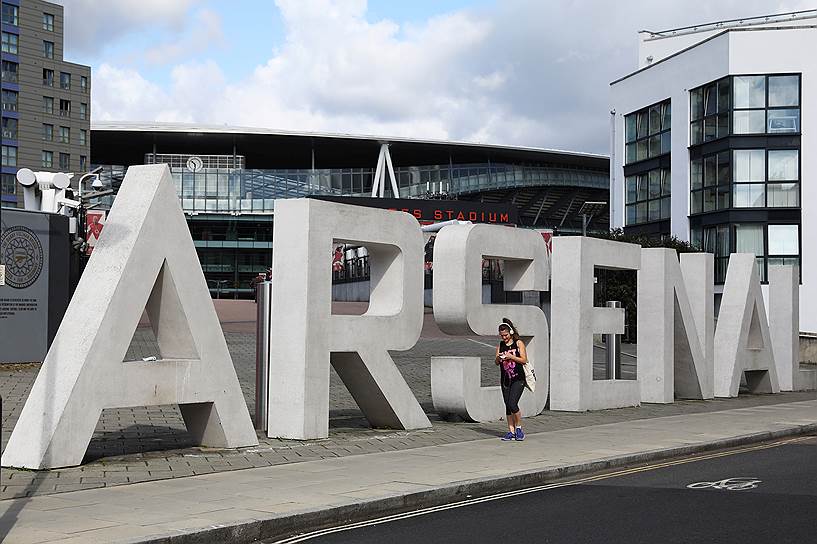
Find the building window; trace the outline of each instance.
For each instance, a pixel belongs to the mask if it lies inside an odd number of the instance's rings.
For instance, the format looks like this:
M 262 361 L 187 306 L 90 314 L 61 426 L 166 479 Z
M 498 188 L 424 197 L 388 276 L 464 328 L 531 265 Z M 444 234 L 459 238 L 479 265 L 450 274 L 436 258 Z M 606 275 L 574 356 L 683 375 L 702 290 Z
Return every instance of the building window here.
M 79 132 L 79 145 L 86 145 L 87 141 L 87 130 L 85 129 L 80 129 Z
M 80 88 L 83 93 L 87 93 L 88 91 L 88 80 L 87 76 L 80 76 Z
M 43 41 L 43 54 L 45 58 L 52 59 L 54 58 L 54 43 L 49 41 Z
M 729 150 L 689 161 L 690 163 L 690 213 L 694 214 L 730 208 L 730 194 L 731 172 L 730 155 Z
M 715 255 L 715 281 L 722 284 L 725 280 L 728 262 L 730 253 L 752 253 L 756 255 L 757 268 L 761 281 L 767 281 L 769 266 L 800 264 L 800 249 L 799 224 L 736 223 L 702 228 L 692 229 L 692 244 Z
M 1 50 L 5 53 L 17 55 L 18 53 L 18 35 L 6 32 L 2 32 L 2 45 Z
M 49 151 L 43 150 L 41 156 L 41 166 L 44 168 L 53 168 L 53 152 Z
M 43 85 L 54 87 L 54 71 L 50 69 L 42 69 L 43 77 Z
M 18 6 L 13 5 L 4 3 L 2 5 L 2 23 L 14 26 L 19 26 L 19 10 Z
M 16 167 L 17 165 L 17 147 L 13 146 L 2 145 L 2 157 L 1 166 Z
M 690 144 L 694 145 L 729 135 L 730 87 L 730 78 L 727 77 L 690 91 Z
M 2 117 L 2 139 L 17 140 L 18 136 L 18 120 L 14 118 Z
M 42 25 L 43 30 L 54 32 L 54 14 L 44 13 L 43 12 Z
M 59 142 L 61 143 L 70 144 L 70 128 L 62 126 L 59 129 Z
M 71 90 L 71 74 L 64 72 L 60 72 L 60 88 L 66 90 Z
M 625 163 L 628 164 L 669 153 L 671 149 L 671 101 L 666 100 L 625 116 Z
M 757 134 L 800 133 L 800 75 L 759 75 L 757 76 L 734 76 L 734 105 L 733 134 Z
M 42 125 L 43 129 L 43 140 L 48 141 L 53 141 L 53 132 L 54 126 L 51 124 L 44 124 Z
M 87 170 L 87 156 L 84 155 L 80 155 L 79 160 L 80 171 L 83 172 Z
M 54 97 L 47 97 L 43 96 L 43 112 L 47 114 L 54 114 Z
M 758 207 L 799 207 L 799 149 L 742 149 L 733 151 L 734 169 L 733 174 L 733 206 L 737 208 Z
M 70 100 L 60 99 L 59 104 L 59 115 L 63 117 L 70 117 L 71 104 Z
M 2 111 L 14 112 L 18 111 L 17 105 L 18 103 L 18 92 L 4 89 L 2 91 Z
M 18 83 L 18 64 L 15 62 L 7 61 L 3 60 L 1 65 L 2 77 L 2 82 L 13 83 Z
M 15 175 L 7 173 L 8 174 L 2 174 L 0 178 L 0 193 L 12 195 L 15 194 Z
M 642 174 L 626 177 L 626 226 L 652 221 L 656 221 L 670 218 L 670 185 L 671 177 L 669 169 L 659 168 Z
M 85 103 L 80 103 L 79 112 L 79 118 L 84 121 L 87 117 L 87 104 Z
M 64 171 L 70 169 L 70 154 L 64 153 L 59 153 L 59 169 Z

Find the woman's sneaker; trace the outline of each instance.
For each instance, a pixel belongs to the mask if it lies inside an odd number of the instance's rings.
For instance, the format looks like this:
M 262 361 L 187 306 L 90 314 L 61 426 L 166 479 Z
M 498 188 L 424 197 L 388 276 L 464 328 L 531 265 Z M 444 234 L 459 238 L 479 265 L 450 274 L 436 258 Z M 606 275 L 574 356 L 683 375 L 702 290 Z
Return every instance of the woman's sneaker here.
M 521 427 L 517 427 L 515 431 L 515 437 L 514 437 L 516 441 L 523 441 L 525 437 L 525 435 Z
M 511 441 L 516 439 L 515 434 L 509 431 L 505 436 L 500 439 L 503 441 Z

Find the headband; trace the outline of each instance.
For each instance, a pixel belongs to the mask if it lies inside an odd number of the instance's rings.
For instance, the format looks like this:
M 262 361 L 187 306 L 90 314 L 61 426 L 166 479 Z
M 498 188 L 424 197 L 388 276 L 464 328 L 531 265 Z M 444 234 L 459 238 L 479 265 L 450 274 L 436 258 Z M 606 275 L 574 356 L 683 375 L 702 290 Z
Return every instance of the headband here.
M 508 323 L 504 322 L 503 322 L 498 325 L 498 329 L 504 327 L 508 328 L 510 334 L 514 334 L 514 330 L 513 329 Z

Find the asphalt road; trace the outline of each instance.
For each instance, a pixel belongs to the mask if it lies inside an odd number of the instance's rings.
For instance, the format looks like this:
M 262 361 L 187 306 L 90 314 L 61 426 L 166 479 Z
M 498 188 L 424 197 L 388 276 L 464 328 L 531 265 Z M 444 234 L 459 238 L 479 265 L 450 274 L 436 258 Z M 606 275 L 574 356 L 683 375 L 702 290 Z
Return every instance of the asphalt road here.
M 575 483 L 564 482 L 494 500 L 478 499 L 471 504 L 360 527 L 321 535 L 294 537 L 285 542 L 381 544 L 422 543 L 623 543 L 659 542 L 665 543 L 716 542 L 756 543 L 817 542 L 817 437 L 803 437 L 769 445 L 747 447 L 739 450 L 674 461 L 602 475 L 574 479 Z M 509 443 L 509 457 L 500 460 L 514 470 L 512 449 L 525 444 Z

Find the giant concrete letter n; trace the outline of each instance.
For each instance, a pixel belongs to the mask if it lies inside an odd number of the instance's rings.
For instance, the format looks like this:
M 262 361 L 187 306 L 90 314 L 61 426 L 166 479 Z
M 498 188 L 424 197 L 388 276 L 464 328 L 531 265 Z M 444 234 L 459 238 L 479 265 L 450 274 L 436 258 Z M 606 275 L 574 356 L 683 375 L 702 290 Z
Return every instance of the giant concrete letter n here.
M 270 337 L 269 436 L 298 439 L 328 437 L 330 362 L 369 421 L 375 426 L 406 429 L 431 427 L 428 419 L 389 355 L 388 350 L 407 350 L 419 340 L 423 317 L 423 241 L 417 220 L 407 213 L 339 204 L 312 199 L 277 200 L 275 206 L 272 315 Z M 363 316 L 331 315 L 331 254 L 332 243 L 354 243 L 368 248 L 371 284 L 369 308 Z

